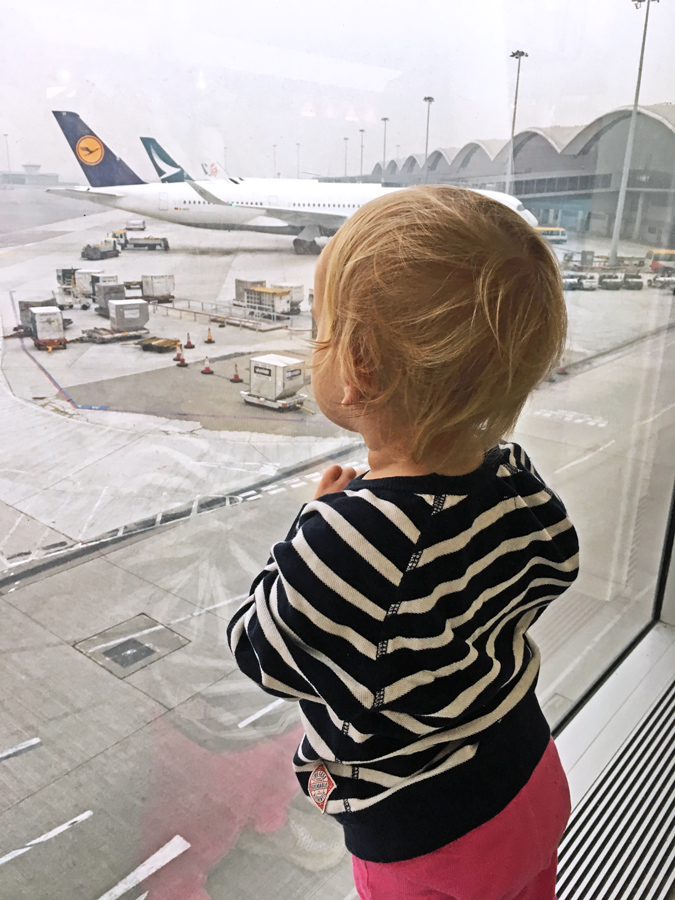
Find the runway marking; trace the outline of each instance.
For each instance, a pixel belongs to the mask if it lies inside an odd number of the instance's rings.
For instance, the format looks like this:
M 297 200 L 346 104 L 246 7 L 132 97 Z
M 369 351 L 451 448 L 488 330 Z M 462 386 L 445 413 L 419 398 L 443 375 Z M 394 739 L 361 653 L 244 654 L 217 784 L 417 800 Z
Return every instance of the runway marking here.
M 578 459 L 571 462 L 555 470 L 553 474 L 557 474 L 563 471 L 586 461 L 598 453 L 602 452 L 610 446 L 617 442 L 613 439 L 599 448 Z
M 245 502 L 261 499 L 262 499 L 262 495 L 261 494 L 257 494 L 253 496 L 249 496 L 245 498 Z
M 16 529 L 20 523 L 24 519 L 24 515 L 25 514 L 21 513 L 16 520 L 14 524 L 10 530 L 0 544 L 0 549 L 3 549 L 5 545 Z
M 279 487 L 271 491 L 269 491 L 269 494 L 272 495 L 276 494 L 280 492 L 285 492 L 287 488 L 281 487 Z
M 675 403 L 665 408 L 648 419 L 638 422 L 637 425 L 639 426 L 650 423 L 660 416 L 674 408 L 675 408 Z
M 81 542 L 87 529 L 92 521 L 104 496 L 108 490 L 108 485 L 104 486 L 98 499 L 93 507 L 89 516 L 82 527 L 78 540 Z
M 85 652 L 89 654 L 102 649 L 106 649 L 124 641 L 134 638 L 165 628 L 166 626 L 160 624 L 135 633 L 122 636 L 108 642 L 86 649 Z
M 99 900 L 116 900 L 132 888 L 136 886 L 191 847 L 190 843 L 180 836 L 177 835 L 133 871 L 125 878 L 98 899 Z M 148 896 L 147 891 L 139 900 Z
M 237 495 L 243 498 L 248 497 L 246 496 L 252 495 L 258 493 L 254 490 L 250 490 Z
M 0 761 L 17 756 L 41 744 L 41 738 L 35 737 L 5 751 L 0 752 Z
M 577 424 L 585 424 L 602 428 L 606 427 L 609 423 L 605 418 L 598 416 L 593 416 L 569 410 L 561 409 L 555 410 L 542 408 L 530 411 L 530 416 L 548 418 L 560 421 L 571 422 Z
M 245 727 L 251 723 L 264 715 L 268 712 L 284 703 L 285 702 L 284 698 L 279 698 L 267 706 L 255 713 L 238 723 L 238 727 L 241 728 Z
M 74 818 L 33 840 L 29 842 L 23 847 L 11 852 L 0 858 L 0 866 L 19 856 L 27 852 L 37 845 L 47 841 L 67 830 L 74 825 L 84 821 L 93 815 L 93 811 L 89 810 L 84 813 Z

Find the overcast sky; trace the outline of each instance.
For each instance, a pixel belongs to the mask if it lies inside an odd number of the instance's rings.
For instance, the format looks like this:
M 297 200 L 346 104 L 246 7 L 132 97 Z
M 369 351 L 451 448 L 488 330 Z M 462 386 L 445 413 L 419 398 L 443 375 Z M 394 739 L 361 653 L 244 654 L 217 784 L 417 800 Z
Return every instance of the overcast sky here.
M 77 0 L 0 0 L 3 51 L 0 61 L 0 132 L 8 133 L 12 168 L 31 162 L 81 182 L 81 172 L 50 112 L 54 109 L 72 109 L 144 178 L 156 177 L 137 137 L 154 135 L 194 177 L 201 175 L 200 162 L 225 158 L 231 175 L 274 176 L 273 144 L 281 177 L 296 177 L 298 143 L 302 173 L 343 175 L 346 136 L 349 174 L 359 174 L 360 129 L 364 129 L 364 172 L 383 157 L 383 115 L 388 117 L 387 157 L 424 151 L 427 94 L 436 98 L 431 108 L 430 147 L 459 147 L 472 139 L 509 136 L 516 68 L 509 52 L 520 48 L 530 55 L 522 64 L 517 130 L 530 126 L 585 124 L 607 110 L 632 104 L 645 10 L 626 0 L 342 0 L 335 2 L 288 0 L 137 0 L 133 3 L 82 3 Z M 672 54 L 675 31 L 675 0 L 652 2 L 640 103 L 675 102 L 675 67 Z M 0 168 L 7 169 L 4 141 L 0 148 Z

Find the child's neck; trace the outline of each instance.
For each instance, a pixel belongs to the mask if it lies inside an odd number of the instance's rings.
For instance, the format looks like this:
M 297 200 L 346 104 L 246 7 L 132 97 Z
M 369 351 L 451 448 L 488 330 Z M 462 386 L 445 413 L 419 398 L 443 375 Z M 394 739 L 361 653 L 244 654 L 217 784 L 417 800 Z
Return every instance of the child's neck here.
M 368 457 L 369 471 L 364 476 L 364 480 L 394 477 L 417 476 L 432 474 L 437 474 L 453 476 L 465 475 L 475 470 L 483 463 L 484 455 L 482 451 L 477 450 L 469 455 L 437 465 L 433 463 L 415 462 L 408 456 L 384 447 L 378 448 L 369 448 Z

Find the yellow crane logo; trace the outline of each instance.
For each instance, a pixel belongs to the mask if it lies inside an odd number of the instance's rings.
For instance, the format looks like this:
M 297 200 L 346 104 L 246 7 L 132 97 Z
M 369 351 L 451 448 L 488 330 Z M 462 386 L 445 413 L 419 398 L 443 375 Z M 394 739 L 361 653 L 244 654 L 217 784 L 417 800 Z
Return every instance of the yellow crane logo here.
M 85 164 L 93 166 L 98 164 L 102 161 L 105 152 L 103 144 L 97 136 L 89 135 L 85 135 L 77 141 L 76 150 L 76 154 L 79 160 Z

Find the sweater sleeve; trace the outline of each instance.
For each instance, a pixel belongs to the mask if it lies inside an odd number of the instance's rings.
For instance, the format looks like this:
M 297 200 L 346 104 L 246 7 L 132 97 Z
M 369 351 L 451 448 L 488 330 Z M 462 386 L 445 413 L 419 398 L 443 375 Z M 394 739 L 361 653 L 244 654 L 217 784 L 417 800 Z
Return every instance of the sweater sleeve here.
M 353 720 L 372 707 L 376 691 L 375 664 L 378 653 L 377 643 L 385 616 L 387 599 L 400 583 L 403 573 L 394 561 L 410 556 L 411 540 L 410 528 L 402 530 L 391 518 L 391 511 L 367 499 L 368 492 L 348 492 L 329 495 L 305 505 L 286 539 L 273 546 L 268 564 L 252 584 L 250 595 L 229 623 L 228 634 L 229 645 L 241 670 L 268 692 L 286 698 L 323 702 L 340 720 Z

